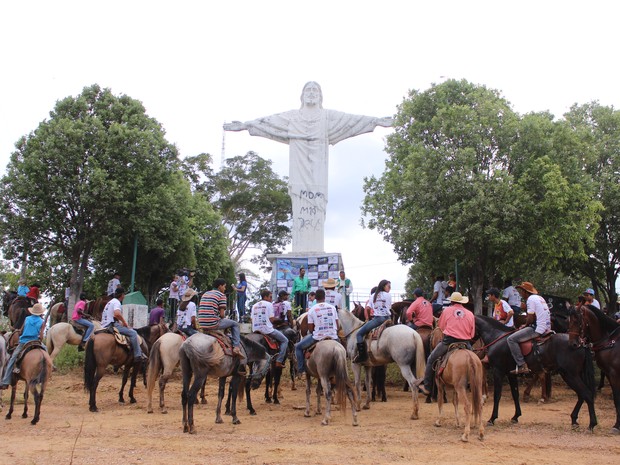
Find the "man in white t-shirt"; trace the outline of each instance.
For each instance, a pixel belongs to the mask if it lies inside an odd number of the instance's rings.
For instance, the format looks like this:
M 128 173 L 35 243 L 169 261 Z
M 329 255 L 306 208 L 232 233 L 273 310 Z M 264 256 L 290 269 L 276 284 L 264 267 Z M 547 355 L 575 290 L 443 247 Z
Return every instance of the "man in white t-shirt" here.
M 120 282 L 120 275 L 118 272 L 114 274 L 112 279 L 108 282 L 107 293 L 108 296 L 113 296 L 115 293 L 116 289 L 120 287 L 121 283 Z
M 600 310 L 601 308 L 600 304 L 598 300 L 594 298 L 595 294 L 594 290 L 591 288 L 589 288 L 584 291 L 583 295 L 586 299 L 586 303 L 595 307 Z
M 322 284 L 325 290 L 325 303 L 329 304 L 333 306 L 338 309 L 341 309 L 342 295 L 335 290 L 337 283 L 332 277 L 327 280 L 322 282 Z
M 103 328 L 107 328 L 113 325 L 122 334 L 129 338 L 135 361 L 142 361 L 148 358 L 143 354 L 139 344 L 137 332 L 133 329 L 129 327 L 122 314 L 121 307 L 121 303 L 125 295 L 124 289 L 120 287 L 117 287 L 114 293 L 114 297 L 106 304 L 102 313 L 101 323 Z
M 502 295 L 502 299 L 505 300 L 512 309 L 515 315 L 521 314 L 522 311 L 521 306 L 521 297 L 517 289 L 512 285 L 512 279 L 507 279 L 504 283 L 505 288 L 503 290 Z
M 288 339 L 278 330 L 273 327 L 273 323 L 276 319 L 272 303 L 272 292 L 266 288 L 261 291 L 261 300 L 252 306 L 251 310 L 252 328 L 253 332 L 257 332 L 268 336 L 278 341 L 280 345 L 279 349 L 279 353 L 276 359 L 275 366 L 281 368 L 285 367 L 284 362 L 288 346 Z
M 177 311 L 179 303 L 180 297 L 185 294 L 179 294 L 179 276 L 175 275 L 172 280 L 169 287 L 169 295 L 168 302 L 170 311 L 169 320 L 173 322 L 177 320 Z
M 339 325 L 337 309 L 332 305 L 325 302 L 325 290 L 320 288 L 315 293 L 317 303 L 308 312 L 307 318 L 308 328 L 308 333 L 300 342 L 295 345 L 295 351 L 297 359 L 298 370 L 298 374 L 305 372 L 305 363 L 304 350 L 310 347 L 315 343 L 324 339 L 331 339 L 338 340 L 338 335 Z
M 525 361 L 519 344 L 532 339 L 551 330 L 551 322 L 549 309 L 545 299 L 538 295 L 538 292 L 530 282 L 524 282 L 516 287 L 522 298 L 526 301 L 527 315 L 525 326 L 507 337 L 507 342 L 512 355 L 517 365 L 516 369 L 510 372 L 514 374 L 518 374 L 529 373 L 530 371 Z M 535 328 L 530 326 L 535 323 Z
M 439 315 L 442 309 L 447 286 L 447 284 L 444 280 L 444 275 L 440 275 L 435 278 L 433 286 L 433 293 L 430 301 L 433 307 L 433 311 L 434 315 Z

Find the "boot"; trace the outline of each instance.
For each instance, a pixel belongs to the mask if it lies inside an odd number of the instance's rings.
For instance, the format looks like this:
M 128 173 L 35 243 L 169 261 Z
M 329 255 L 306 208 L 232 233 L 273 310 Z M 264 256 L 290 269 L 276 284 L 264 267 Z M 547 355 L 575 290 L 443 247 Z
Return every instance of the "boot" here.
M 368 357 L 366 348 L 366 344 L 367 343 L 363 342 L 361 343 L 357 343 L 357 355 L 353 361 L 353 363 L 362 363 L 366 361 Z

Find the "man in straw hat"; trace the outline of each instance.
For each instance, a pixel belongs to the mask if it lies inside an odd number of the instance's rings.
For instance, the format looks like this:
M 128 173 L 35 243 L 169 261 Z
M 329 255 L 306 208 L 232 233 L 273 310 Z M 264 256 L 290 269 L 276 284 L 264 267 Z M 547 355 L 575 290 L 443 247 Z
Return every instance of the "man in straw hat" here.
M 516 363 L 516 369 L 509 373 L 518 374 L 530 373 L 530 371 L 521 352 L 520 343 L 534 338 L 545 333 L 551 329 L 550 311 L 546 302 L 542 297 L 538 295 L 538 292 L 530 282 L 524 282 L 516 287 L 520 295 L 526 302 L 527 315 L 525 326 L 512 334 L 507 338 L 507 342 L 513 357 Z M 530 325 L 536 324 L 535 328 Z
M 15 349 L 5 369 L 4 376 L 0 385 L 0 389 L 7 389 L 11 382 L 12 375 L 14 371 L 14 365 L 20 353 L 27 342 L 38 340 L 42 340 L 42 334 L 44 330 L 44 320 L 42 316 L 45 312 L 44 306 L 38 302 L 27 310 L 32 314 L 25 319 L 21 335 L 19 338 L 19 343 Z
M 440 317 L 438 324 L 444 335 L 442 342 L 437 345 L 428 358 L 425 373 L 423 380 L 418 379 L 415 384 L 419 385 L 420 391 L 427 395 L 429 394 L 432 386 L 433 372 L 435 362 L 442 356 L 446 354 L 450 345 L 454 343 L 463 342 L 468 343 L 474 337 L 475 329 L 475 319 L 474 314 L 462 305 L 470 300 L 459 292 L 453 292 L 449 298 L 451 305 L 444 309 Z
M 342 300 L 342 295 L 335 290 L 337 283 L 332 277 L 327 280 L 322 282 L 322 284 L 325 289 L 325 302 L 339 309 L 341 308 Z
M 197 312 L 196 304 L 198 300 L 197 293 L 194 289 L 188 288 L 182 296 L 182 301 L 178 308 L 176 324 L 178 329 L 189 337 L 199 331 L 196 330 Z

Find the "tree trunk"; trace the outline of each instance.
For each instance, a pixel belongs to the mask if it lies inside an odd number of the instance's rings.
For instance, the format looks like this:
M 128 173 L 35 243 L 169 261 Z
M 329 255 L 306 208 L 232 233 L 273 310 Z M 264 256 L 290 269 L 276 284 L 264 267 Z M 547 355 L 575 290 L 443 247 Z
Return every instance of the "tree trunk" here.
M 474 313 L 477 315 L 483 315 L 483 300 L 482 300 L 484 280 L 484 274 L 480 268 L 473 268 L 471 278 L 472 286 L 471 291 L 474 302 Z

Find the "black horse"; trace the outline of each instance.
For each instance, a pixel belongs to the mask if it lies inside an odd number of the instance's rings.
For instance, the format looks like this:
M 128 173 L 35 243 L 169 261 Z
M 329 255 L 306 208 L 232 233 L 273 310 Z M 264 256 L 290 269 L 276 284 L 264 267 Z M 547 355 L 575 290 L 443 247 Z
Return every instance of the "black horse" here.
M 589 428 L 590 432 L 597 425 L 597 421 L 594 407 L 595 385 L 593 363 L 591 353 L 584 348 L 573 348 L 569 343 L 567 334 L 554 334 L 542 345 L 535 343 L 530 354 L 525 357 L 528 366 L 534 374 L 544 371 L 558 371 L 568 386 L 576 392 L 578 400 L 571 414 L 573 429 L 578 426 L 577 420 L 579 412 L 583 402 L 587 402 L 590 418 Z M 488 351 L 489 364 L 493 374 L 494 384 L 494 408 L 487 425 L 492 426 L 497 418 L 504 376 L 508 377 L 515 408 L 515 413 L 511 420 L 515 424 L 521 415 L 517 376 L 508 372 L 516 367 L 507 342 L 507 336 L 511 334 L 511 329 L 489 317 L 476 315 L 476 338 L 482 339 Z

